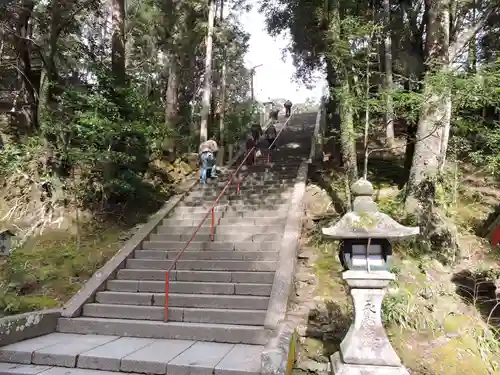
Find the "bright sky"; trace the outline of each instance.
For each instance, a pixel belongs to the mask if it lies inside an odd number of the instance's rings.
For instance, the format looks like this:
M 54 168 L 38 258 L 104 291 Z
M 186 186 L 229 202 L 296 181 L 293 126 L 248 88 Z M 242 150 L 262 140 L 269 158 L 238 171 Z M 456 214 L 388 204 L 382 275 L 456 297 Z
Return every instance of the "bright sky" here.
M 294 103 L 303 102 L 308 98 L 314 98 L 318 100 L 321 96 L 324 84 L 324 80 L 319 79 L 311 91 L 301 84 L 293 82 L 292 78 L 295 71 L 292 61 L 289 56 L 285 62 L 282 59 L 282 49 L 286 47 L 289 42 L 289 37 L 285 36 L 275 39 L 268 35 L 265 29 L 265 17 L 258 12 L 258 5 L 256 0 L 251 0 L 254 5 L 252 10 L 248 13 L 242 14 L 240 19 L 246 31 L 251 34 L 249 52 L 246 57 L 246 62 L 249 68 L 262 64 L 263 65 L 255 69 L 254 85 L 255 98 L 260 101 L 276 98 L 285 98 L 289 99 Z

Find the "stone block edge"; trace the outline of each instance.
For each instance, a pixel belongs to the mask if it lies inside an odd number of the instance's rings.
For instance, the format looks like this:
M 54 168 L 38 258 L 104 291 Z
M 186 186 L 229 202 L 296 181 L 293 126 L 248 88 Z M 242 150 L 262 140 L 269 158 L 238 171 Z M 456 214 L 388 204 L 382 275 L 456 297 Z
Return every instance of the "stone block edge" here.
M 298 336 L 293 321 L 282 321 L 279 324 L 275 332 L 276 334 L 271 339 L 265 347 L 261 355 L 261 375 L 290 375 L 296 355 Z
M 61 309 L 47 309 L 26 313 L 13 315 L 0 318 L 0 347 L 18 342 L 24 340 L 52 333 L 56 331 L 57 320 L 61 315 Z

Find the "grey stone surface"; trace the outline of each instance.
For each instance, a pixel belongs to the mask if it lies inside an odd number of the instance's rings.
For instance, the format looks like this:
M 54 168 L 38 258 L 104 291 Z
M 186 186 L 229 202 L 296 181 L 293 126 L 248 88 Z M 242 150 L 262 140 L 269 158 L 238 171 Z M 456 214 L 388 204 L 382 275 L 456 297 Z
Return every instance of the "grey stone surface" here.
M 263 346 L 251 345 L 235 345 L 215 367 L 214 375 L 242 375 L 244 374 L 259 375 L 261 367 L 261 354 L 264 348 Z
M 224 309 L 212 309 L 190 308 L 185 308 L 183 311 L 183 321 L 188 322 L 211 323 L 232 324 L 255 325 L 253 326 L 263 325 L 265 317 L 265 310 L 246 310 Z
M 0 347 L 0 362 L 8 362 L 30 364 L 31 362 L 33 353 L 38 350 L 63 342 L 68 342 L 77 338 L 81 335 L 76 335 L 57 333 L 52 333 L 47 335 L 34 338 L 24 341 Z
M 267 344 L 264 349 L 261 356 L 261 374 L 266 375 L 284 375 L 286 370 L 287 362 L 290 352 L 290 348 L 294 334 L 294 324 L 290 321 L 282 321 L 274 331 L 272 337 Z
M 302 201 L 306 188 L 308 164 L 304 162 L 300 166 L 295 185 L 293 196 L 290 203 L 290 210 L 280 248 L 280 257 L 279 266 L 276 272 L 270 298 L 267 316 L 266 315 L 265 327 L 271 329 L 276 329 L 279 322 L 285 318 L 286 309 L 288 304 L 288 299 L 293 289 L 293 278 L 296 261 L 296 254 L 299 242 L 301 228 L 302 206 Z
M 151 344 L 125 357 L 121 361 L 121 371 L 129 372 L 133 371 L 151 374 L 166 374 L 167 367 L 167 363 L 192 346 L 196 342 L 185 340 L 154 340 Z
M 333 375 L 410 375 L 407 369 L 401 366 L 400 367 L 378 366 L 366 365 L 346 364 L 342 362 L 340 354 L 338 352 L 331 356 L 331 360 L 333 372 Z
M 92 317 L 127 319 L 150 320 L 163 321 L 164 317 L 164 308 L 157 306 L 142 306 L 124 305 L 104 304 L 97 303 L 93 304 L 85 304 L 83 310 L 83 316 Z M 182 321 L 183 313 L 182 309 L 174 308 L 169 308 L 169 320 Z
M 235 346 L 231 344 L 218 343 L 197 342 L 167 364 L 167 373 L 170 375 L 212 375 L 216 366 L 229 352 Z
M 139 350 L 152 343 L 153 339 L 133 338 L 123 337 L 79 354 L 77 362 L 77 367 L 89 369 L 103 370 L 116 371 L 120 371 L 120 366 L 122 358 Z
M 229 296 L 225 295 L 204 295 L 200 294 L 196 295 L 190 294 L 170 294 L 169 299 L 169 306 L 176 307 L 197 307 L 216 308 L 243 309 L 266 310 L 268 303 L 268 297 L 254 296 L 243 296 L 233 295 Z M 154 294 L 154 305 L 159 306 L 164 306 L 164 294 Z
M 82 289 L 72 297 L 68 303 L 63 308 L 62 315 L 66 317 L 73 317 L 78 315 L 84 304 L 88 302 L 109 278 L 113 276 L 115 272 L 119 269 L 126 259 L 130 257 L 134 250 L 138 249 L 147 236 L 160 224 L 163 219 L 181 200 L 185 193 L 174 196 L 168 200 L 164 207 L 154 214 L 148 222 L 140 228 L 110 260 L 87 281 Z M 191 188 L 197 183 L 197 179 L 192 179 L 187 189 Z
M 52 367 L 48 366 L 26 365 L 22 365 L 10 363 L 0 363 L 0 375 L 32 375 L 39 374 L 50 369 Z
M 95 334 L 118 335 L 130 337 L 157 338 L 193 340 L 216 342 L 253 344 L 262 345 L 266 343 L 269 335 L 267 331 L 260 326 L 221 324 L 176 322 L 164 322 L 137 320 L 79 317 L 81 318 L 60 318 L 58 322 L 58 331 L 66 333 L 72 333 L 85 332 L 89 334 Z
M 394 367 L 401 366 L 401 362 L 398 356 L 392 347 L 385 332 L 381 319 L 381 307 L 384 294 L 384 289 L 359 289 L 355 288 L 350 290 L 353 298 L 354 308 L 354 320 L 346 336 L 340 345 L 340 349 L 344 362 L 349 364 L 368 365 L 389 366 Z
M 84 369 L 70 368 L 54 367 L 40 374 L 42 375 L 124 375 L 124 373 L 122 372 L 101 371 Z M 128 375 L 139 375 L 134 373 L 128 373 Z
M 68 337 L 62 341 L 53 345 L 33 351 L 31 363 L 39 365 L 50 365 L 66 367 L 75 367 L 77 356 L 82 353 L 96 347 L 117 339 L 117 336 L 87 335 L 81 335 L 77 338 L 72 338 Z
M 23 340 L 55 332 L 58 317 L 60 316 L 61 312 L 60 310 L 45 310 L 43 311 L 39 311 L 0 318 L 0 346 L 11 344 Z

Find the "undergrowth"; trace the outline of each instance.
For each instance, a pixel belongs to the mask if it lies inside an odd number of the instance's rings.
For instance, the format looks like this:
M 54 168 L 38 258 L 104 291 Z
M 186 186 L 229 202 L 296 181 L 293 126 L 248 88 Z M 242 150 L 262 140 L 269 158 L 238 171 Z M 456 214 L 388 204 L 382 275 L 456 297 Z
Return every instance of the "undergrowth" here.
M 460 235 L 474 238 L 471 251 L 454 265 L 445 266 L 437 261 L 433 254 L 423 251 L 416 240 L 401 241 L 393 244 L 394 260 L 390 270 L 397 278 L 390 286 L 383 303 L 382 318 L 391 342 L 405 365 L 418 375 L 492 375 L 500 373 L 500 320 L 495 320 L 495 316 L 500 316 L 500 303 L 492 293 L 492 286 L 500 275 L 500 269 L 489 248 L 479 239 L 474 236 L 478 226 L 492 208 L 481 195 L 463 187 L 456 188 L 451 184 L 439 191 L 438 200 L 446 216 L 452 218 L 457 225 Z M 326 241 L 321 233 L 321 228 L 335 222 L 337 218 L 318 222 L 309 237 L 309 244 L 316 249 L 318 258 L 313 267 L 318 278 L 317 294 L 333 301 L 342 308 L 344 316 L 350 316 L 352 309 L 347 298 L 347 291 L 341 278 L 341 268 L 337 253 L 338 243 Z M 405 216 L 401 196 L 396 194 L 378 199 L 378 208 L 404 225 L 416 225 L 414 218 Z M 346 332 L 351 319 L 336 319 L 347 327 L 335 327 L 338 332 Z M 335 181 L 335 188 L 342 192 L 342 182 Z M 333 346 L 337 350 L 344 333 Z
M 88 279 L 113 256 L 123 242 L 121 238 L 122 228 L 117 227 L 100 230 L 94 227 L 88 227 L 80 239 L 66 232 L 53 232 L 31 239 L 21 248 L 15 250 L 0 266 L 0 316 L 21 313 L 48 308 L 58 307 L 65 303 L 83 284 Z

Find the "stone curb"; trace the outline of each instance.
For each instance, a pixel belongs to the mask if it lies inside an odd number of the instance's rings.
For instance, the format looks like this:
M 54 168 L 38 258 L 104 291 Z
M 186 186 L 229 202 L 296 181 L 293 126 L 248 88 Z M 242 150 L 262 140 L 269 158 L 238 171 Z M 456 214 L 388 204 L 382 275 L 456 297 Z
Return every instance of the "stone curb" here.
M 266 375 L 290 375 L 296 356 L 296 348 L 298 335 L 294 327 L 294 323 L 290 321 L 281 321 L 275 332 L 276 334 L 265 347 L 261 355 L 261 374 Z
M 308 162 L 303 162 L 299 167 L 294 188 L 290 202 L 290 206 L 283 236 L 281 242 L 279 256 L 279 266 L 276 271 L 264 325 L 265 328 L 275 330 L 278 326 L 279 322 L 284 320 L 286 314 L 289 296 L 291 295 L 293 288 L 294 273 L 301 229 L 302 207 L 302 202 L 306 189 L 308 166 Z
M 295 330 L 293 322 L 285 320 L 289 297 L 293 291 L 293 284 L 301 229 L 302 209 L 302 202 L 306 189 L 308 162 L 303 162 L 299 168 L 288 215 L 284 233 L 281 243 L 279 259 L 279 266 L 276 272 L 272 288 L 264 326 L 273 333 L 261 356 L 261 374 L 268 375 L 282 375 L 290 373 L 295 357 L 295 344 L 293 339 Z
M 115 275 L 116 271 L 120 269 L 135 250 L 140 248 L 141 245 L 162 221 L 167 214 L 175 208 L 175 207 L 183 198 L 198 182 L 198 178 L 194 177 L 185 186 L 184 191 L 171 197 L 160 210 L 155 213 L 146 224 L 143 225 L 108 262 L 91 277 L 85 284 L 64 306 L 61 315 L 68 318 L 75 317 L 79 315 L 84 304 L 94 297 L 95 294 L 105 285 L 106 281 Z
M 55 332 L 58 318 L 61 316 L 61 309 L 50 309 L 44 310 L 10 316 L 0 318 L 0 347 L 28 339 Z

